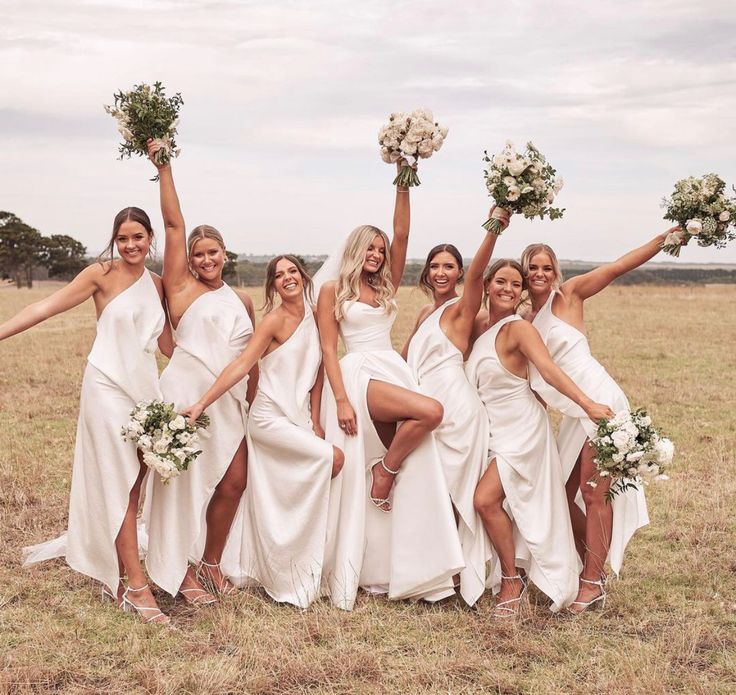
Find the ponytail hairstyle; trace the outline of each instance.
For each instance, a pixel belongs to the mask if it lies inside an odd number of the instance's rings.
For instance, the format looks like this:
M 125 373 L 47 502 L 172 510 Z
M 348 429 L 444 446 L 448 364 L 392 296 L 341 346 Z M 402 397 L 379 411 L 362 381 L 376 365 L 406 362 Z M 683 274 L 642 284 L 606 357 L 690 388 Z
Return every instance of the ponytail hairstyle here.
M 264 303 L 261 309 L 265 309 L 266 314 L 274 309 L 276 291 L 275 288 L 275 280 L 276 266 L 280 260 L 285 259 L 295 265 L 299 272 L 303 283 L 303 289 L 305 298 L 308 304 L 314 304 L 312 279 L 301 262 L 296 256 L 289 254 L 285 254 L 274 257 L 270 260 L 267 266 L 264 287 Z
M 483 306 L 490 312 L 488 286 L 500 269 L 508 267 L 512 268 L 518 272 L 522 281 L 522 296 L 527 287 L 527 281 L 520 263 L 513 259 L 499 259 L 490 266 L 483 277 Z M 523 302 L 523 298 L 515 308 L 516 312 Z
M 421 290 L 431 297 L 433 296 L 433 288 L 429 281 L 429 275 L 430 265 L 434 257 L 441 252 L 446 252 L 453 256 L 458 266 L 460 273 L 457 283 L 459 284 L 463 282 L 464 274 L 463 259 L 458 249 L 452 244 L 441 244 L 432 248 L 428 255 L 424 266 L 421 272 L 418 283 Z
M 112 267 L 116 242 L 116 237 L 122 224 L 128 221 L 132 221 L 141 224 L 148 234 L 151 242 L 153 242 L 154 234 L 150 219 L 146 212 L 140 208 L 131 206 L 125 208 L 118 212 L 113 221 L 112 234 L 109 243 L 97 258 L 97 262 L 104 265 L 105 262 L 110 263 L 105 273 L 109 272 Z M 151 254 L 152 246 L 151 246 L 148 253 Z
M 381 236 L 385 246 L 385 252 L 384 261 L 377 272 L 369 274 L 367 280 L 369 285 L 374 289 L 377 302 L 387 313 L 394 310 L 394 305 L 391 301 L 395 293 L 390 272 L 390 242 L 385 232 L 372 225 L 361 225 L 351 232 L 346 241 L 340 265 L 336 288 L 335 318 L 338 322 L 344 318 L 344 304 L 348 301 L 358 299 L 360 294 L 360 284 L 366 251 L 373 240 L 376 236 Z

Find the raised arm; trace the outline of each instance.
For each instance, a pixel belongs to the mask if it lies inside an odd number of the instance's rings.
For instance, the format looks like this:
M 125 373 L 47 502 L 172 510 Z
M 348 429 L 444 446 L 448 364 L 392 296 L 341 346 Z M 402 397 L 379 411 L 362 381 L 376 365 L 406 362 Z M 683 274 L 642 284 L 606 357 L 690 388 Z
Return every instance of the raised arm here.
M 175 291 L 187 282 L 193 277 L 189 271 L 187 254 L 185 224 L 173 179 L 171 164 L 161 165 L 157 164 L 153 156 L 161 147 L 149 140 L 148 147 L 149 158 L 157 169 L 159 174 L 160 203 L 165 231 L 165 244 L 163 268 L 163 278 L 165 285 Z
M 657 236 L 642 246 L 622 256 L 613 262 L 602 265 L 589 272 L 571 279 L 562 284 L 561 290 L 566 294 L 575 295 L 578 299 L 583 300 L 593 296 L 605 288 L 617 278 L 638 267 L 652 258 L 660 251 L 667 234 L 679 228 L 676 226 Z
M 326 282 L 320 290 L 317 308 L 317 318 L 325 372 L 333 392 L 336 404 L 338 421 L 340 426 L 347 435 L 354 435 L 357 431 L 357 419 L 354 411 L 348 399 L 337 355 L 338 325 L 335 315 L 335 306 L 336 302 L 334 282 Z
M 596 422 L 601 419 L 612 417 L 614 413 L 608 406 L 596 403 L 580 390 L 574 382 L 552 359 L 541 337 L 536 329 L 529 321 L 515 321 L 510 327 L 517 341 L 518 348 L 537 369 L 544 380 L 583 409 L 590 419 Z
M 98 281 L 102 273 L 102 266 L 98 263 L 84 269 L 68 284 L 47 297 L 23 308 L 17 314 L 0 325 L 0 341 L 22 332 L 53 316 L 57 315 L 82 303 L 91 297 L 99 287 Z
M 391 264 L 391 278 L 395 289 L 397 292 L 402 279 L 406 261 L 410 223 L 410 199 L 409 188 L 396 187 L 395 202 L 393 222 L 393 235 L 390 248 Z M 397 162 L 397 171 L 401 170 L 403 159 Z

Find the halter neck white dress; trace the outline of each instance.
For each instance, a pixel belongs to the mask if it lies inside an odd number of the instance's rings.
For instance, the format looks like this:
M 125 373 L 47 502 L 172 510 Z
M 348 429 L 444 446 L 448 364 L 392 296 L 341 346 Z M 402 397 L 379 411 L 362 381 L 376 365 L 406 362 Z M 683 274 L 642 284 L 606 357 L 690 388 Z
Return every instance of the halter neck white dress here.
M 532 322 L 540 333 L 554 361 L 576 384 L 585 394 L 597 402 L 609 406 L 615 413 L 629 408 L 629 403 L 624 393 L 600 363 L 592 356 L 587 338 L 583 333 L 553 314 L 552 307 L 555 294 L 553 291 Z M 580 407 L 544 381 L 533 367 L 530 372 L 531 386 L 550 407 L 563 413 L 557 440 L 565 481 L 569 477 L 580 453 L 588 438 L 594 436 L 597 428 Z M 616 575 L 620 572 L 626 545 L 637 529 L 649 523 L 645 496 L 641 484 L 636 491 L 632 490 L 616 495 L 613 501 L 613 526 L 608 561 Z M 578 494 L 576 501 L 581 508 L 585 509 L 582 495 Z
M 442 424 L 434 432 L 443 469 L 453 504 L 459 515 L 458 525 L 465 566 L 460 575 L 460 594 L 471 607 L 485 591 L 486 563 L 491 557 L 491 546 L 481 520 L 474 508 L 473 501 L 475 489 L 487 466 L 488 418 L 476 390 L 466 379 L 462 354 L 446 335 L 439 323 L 445 309 L 458 302 L 458 297 L 444 303 L 430 314 L 418 328 L 409 345 L 407 360 L 422 393 L 440 401 L 445 409 Z
M 49 542 L 23 549 L 25 565 L 64 555 L 72 568 L 101 582 L 115 592 L 119 581 L 118 559 L 115 545 L 129 502 L 129 493 L 141 470 L 135 443 L 122 440 L 121 429 L 128 421 L 137 402 L 160 398 L 156 358 L 157 340 L 165 325 L 165 317 L 157 289 L 149 271 L 145 269 L 141 277 L 107 304 L 97 322 L 97 333 L 83 377 L 72 476 L 67 533 Z
M 289 339 L 260 360 L 259 390 L 249 411 L 248 428 L 248 484 L 245 495 L 245 510 L 243 530 L 243 565 L 246 575 L 260 584 L 273 599 L 305 608 L 319 596 L 325 547 L 333 453 L 332 445 L 313 432 L 310 411 L 310 392 L 315 382 L 322 358 L 319 337 L 312 309 L 306 305 L 304 318 Z
M 200 441 L 201 454 L 185 473 L 163 486 L 158 475 L 151 477 L 148 492 L 146 520 L 149 534 L 146 568 L 154 582 L 172 595 L 176 595 L 187 570 L 188 560 L 199 561 L 204 549 L 206 533 L 206 510 L 215 488 L 223 477 L 246 434 L 246 377 L 207 409 L 211 424 Z M 252 323 L 243 303 L 233 289 L 224 283 L 220 288 L 202 294 L 190 305 L 180 320 L 175 332 L 176 347 L 169 363 L 161 375 L 160 386 L 164 399 L 179 409 L 189 406 L 208 390 L 221 371 L 242 352 L 253 332 Z M 222 561 L 223 572 L 236 578 L 242 575 L 240 559 L 240 535 L 230 533 Z M 241 528 L 236 517 L 231 528 Z
M 419 390 L 409 368 L 392 346 L 389 332 L 397 313 L 356 301 L 348 301 L 344 306 L 345 316 L 338 326 L 347 352 L 339 363 L 349 400 L 357 415 L 357 436 L 346 437 L 338 427 L 334 397 L 327 379 L 323 390 L 322 412 L 327 439 L 344 451 L 345 462 L 342 472 L 332 482 L 327 550 L 323 574 L 331 601 L 338 607 L 350 611 L 353 607 L 359 586 L 373 592 L 388 593 L 389 599 L 416 599 L 437 600 L 453 594 L 452 576 L 465 566 L 447 486 L 434 437 L 430 434 L 404 461 L 393 488 L 393 509 L 387 514 L 374 507 L 369 500 L 370 469 L 386 452 L 371 419 L 367 403 L 367 390 L 370 380 L 380 380 L 414 391 Z
M 495 457 L 500 478 L 506 496 L 505 505 L 514 525 L 517 565 L 525 568 L 531 581 L 552 600 L 551 610 L 558 611 L 575 599 L 578 588 L 578 560 L 569 515 L 561 467 L 552 429 L 546 412 L 531 390 L 527 380 L 511 373 L 501 363 L 496 350 L 496 340 L 500 330 L 511 321 L 523 320 L 517 315 L 511 315 L 497 322 L 477 339 L 467 362 L 466 370 L 471 383 L 475 385 L 486 409 L 490 425 L 489 451 L 491 459 Z M 495 568 L 496 581 L 500 580 L 500 571 Z

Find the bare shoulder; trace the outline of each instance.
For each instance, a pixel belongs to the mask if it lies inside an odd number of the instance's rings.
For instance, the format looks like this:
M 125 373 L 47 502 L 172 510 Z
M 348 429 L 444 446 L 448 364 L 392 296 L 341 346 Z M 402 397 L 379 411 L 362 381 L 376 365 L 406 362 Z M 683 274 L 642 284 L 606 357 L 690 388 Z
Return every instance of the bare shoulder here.
M 434 304 L 428 303 L 421 308 L 418 314 L 417 321 L 417 326 L 421 323 L 432 313 L 434 309 Z
M 523 320 L 519 320 L 515 321 L 509 321 L 502 329 L 506 329 L 508 334 L 521 340 L 530 338 L 534 338 L 539 336 L 538 330 L 531 322 Z
M 324 283 L 321 287 L 319 292 L 318 303 L 326 301 L 335 300 L 336 294 L 337 281 L 332 280 Z

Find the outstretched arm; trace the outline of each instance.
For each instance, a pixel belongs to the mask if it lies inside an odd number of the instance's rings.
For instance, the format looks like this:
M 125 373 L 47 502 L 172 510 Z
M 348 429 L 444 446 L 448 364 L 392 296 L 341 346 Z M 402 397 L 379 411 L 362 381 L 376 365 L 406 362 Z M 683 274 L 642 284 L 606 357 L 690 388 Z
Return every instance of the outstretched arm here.
M 98 279 L 103 272 L 101 264 L 94 264 L 81 271 L 69 284 L 43 299 L 28 305 L 7 321 L 0 325 L 0 341 L 22 332 L 35 325 L 51 317 L 61 313 L 82 303 L 91 297 L 98 288 Z
M 391 278 L 395 289 L 397 292 L 402 279 L 406 261 L 410 223 L 410 199 L 409 188 L 404 188 L 397 186 L 393 222 L 393 236 L 390 247 L 391 265 Z M 401 170 L 403 159 L 397 162 L 397 171 Z
M 514 332 L 514 336 L 518 341 L 519 349 L 532 364 L 536 367 L 543 379 L 561 393 L 569 398 L 581 407 L 593 422 L 614 416 L 614 412 L 608 406 L 596 403 L 580 390 L 573 380 L 553 361 L 541 337 L 535 327 L 527 321 L 515 321 L 510 327 Z
M 161 166 L 155 162 L 154 155 L 162 147 L 151 140 L 147 143 L 149 158 L 158 170 L 159 178 L 160 202 L 165 232 L 165 245 L 162 277 L 167 287 L 177 290 L 192 277 L 189 271 L 187 254 L 185 224 L 174 183 L 172 169 L 170 163 Z
M 561 288 L 563 293 L 575 295 L 578 299 L 583 300 L 593 296 L 605 288 L 617 278 L 638 267 L 652 258 L 660 251 L 667 234 L 679 228 L 676 226 L 659 235 L 644 245 L 622 256 L 615 261 L 603 265 L 582 275 L 572 278 L 564 283 Z

